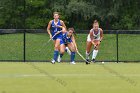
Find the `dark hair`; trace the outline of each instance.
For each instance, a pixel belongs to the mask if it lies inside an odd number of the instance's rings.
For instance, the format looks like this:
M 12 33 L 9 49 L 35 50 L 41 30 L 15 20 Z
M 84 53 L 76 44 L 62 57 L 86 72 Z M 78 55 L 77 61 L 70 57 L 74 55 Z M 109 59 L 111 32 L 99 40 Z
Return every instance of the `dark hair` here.
M 68 31 L 71 30 L 73 31 L 74 36 L 76 36 L 76 32 L 75 32 L 74 28 L 70 27 L 72 28 L 68 28 Z
M 93 24 L 98 23 L 98 21 L 96 20 L 94 20 Z
M 74 32 L 75 32 L 74 28 L 68 28 L 68 31 L 71 30 Z

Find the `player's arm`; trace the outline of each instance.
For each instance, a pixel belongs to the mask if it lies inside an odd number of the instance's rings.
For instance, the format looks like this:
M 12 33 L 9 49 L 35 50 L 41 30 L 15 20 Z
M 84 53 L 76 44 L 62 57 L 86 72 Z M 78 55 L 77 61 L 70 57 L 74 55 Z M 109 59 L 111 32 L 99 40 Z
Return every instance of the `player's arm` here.
M 61 20 L 60 21 L 60 22 L 62 26 L 63 27 L 67 30 L 65 23 Z
M 61 28 L 63 33 L 66 32 L 67 28 L 66 30 L 66 26 L 62 20 L 60 20 L 60 22 L 62 26 L 57 25 L 57 27 Z
M 91 30 L 90 32 L 89 35 L 90 33 L 90 38 L 93 45 L 95 45 L 94 40 L 93 32 Z
M 63 33 L 67 32 L 65 27 L 62 27 L 62 33 Z
M 63 33 L 67 32 L 65 27 L 61 26 L 57 26 L 62 29 L 61 32 Z M 59 32 L 59 31 L 58 30 L 58 32 Z
M 50 30 L 52 21 L 51 20 L 48 24 L 47 29 L 48 35 L 49 33 L 50 38 L 52 38 L 52 36 Z
M 75 47 L 76 51 L 78 50 L 76 42 L 74 35 L 72 35 L 72 41 Z
M 61 33 L 60 32 L 64 33 L 67 32 L 65 28 L 63 26 L 61 31 L 57 31 L 56 35 L 57 34 Z

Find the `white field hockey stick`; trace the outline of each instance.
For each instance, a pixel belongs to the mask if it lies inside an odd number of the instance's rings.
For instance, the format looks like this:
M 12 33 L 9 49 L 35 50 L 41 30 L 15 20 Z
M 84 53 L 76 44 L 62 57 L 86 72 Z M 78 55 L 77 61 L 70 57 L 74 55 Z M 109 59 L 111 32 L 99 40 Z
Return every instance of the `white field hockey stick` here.
M 84 55 L 80 55 L 82 54 L 77 50 L 77 53 L 84 61 L 89 62 L 82 56 Z
M 53 38 L 57 35 L 63 31 L 58 31 L 58 32 L 54 34 L 52 38 L 49 39 L 47 43 L 49 43 L 52 39 L 53 41 Z
M 89 57 L 91 55 L 94 49 L 96 49 L 96 48 L 98 45 L 99 44 L 95 45 L 94 46 L 92 50 L 89 54 Z
M 48 44 L 52 39 L 53 41 L 53 38 L 61 32 L 63 31 L 59 31 L 53 35 L 53 37 L 48 40 L 47 43 L 45 43 L 39 51 L 40 52 L 44 46 L 48 45 Z

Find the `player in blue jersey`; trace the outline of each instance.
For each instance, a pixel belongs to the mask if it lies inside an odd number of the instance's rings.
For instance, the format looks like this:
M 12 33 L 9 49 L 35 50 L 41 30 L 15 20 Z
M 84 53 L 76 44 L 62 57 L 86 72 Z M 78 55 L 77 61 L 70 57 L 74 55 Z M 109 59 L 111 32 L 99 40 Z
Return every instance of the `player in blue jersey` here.
M 53 58 L 55 62 L 57 59 L 58 53 L 59 55 L 59 50 L 60 40 L 62 36 L 62 32 L 61 32 L 58 34 L 53 38 L 52 37 L 57 33 L 57 32 L 62 30 L 61 26 L 65 27 L 66 29 L 66 27 L 63 21 L 59 19 L 59 13 L 58 12 L 54 12 L 53 15 L 54 19 L 49 22 L 47 29 L 47 31 L 51 39 L 52 38 L 54 40 L 54 57 Z
M 74 58 L 75 60 L 75 52 L 77 51 L 77 47 L 74 36 L 73 35 L 74 31 L 75 33 L 74 28 L 69 28 L 68 31 L 64 31 L 62 37 L 62 39 L 60 41 L 60 57 L 61 59 L 65 51 L 66 46 L 68 46 L 68 47 L 71 51 L 71 64 L 76 64 Z
M 63 21 L 59 19 L 59 13 L 58 12 L 54 12 L 53 15 L 54 19 L 49 22 L 47 29 L 47 31 L 51 39 L 52 38 L 54 41 L 54 56 L 52 61 L 57 61 L 58 54 L 59 54 L 60 40 L 62 36 L 62 32 L 60 32 L 62 29 L 63 26 L 66 30 L 66 27 Z M 58 34 L 55 36 L 53 36 L 57 33 L 60 33 Z
M 86 58 L 88 62 L 89 60 L 89 56 L 92 45 L 94 46 L 94 48 L 92 56 L 92 62 L 95 62 L 95 59 L 98 53 L 99 47 L 101 42 L 103 38 L 103 31 L 100 27 L 99 29 L 99 24 L 97 20 L 95 20 L 93 24 L 93 27 L 90 31 L 87 38 L 86 52 Z

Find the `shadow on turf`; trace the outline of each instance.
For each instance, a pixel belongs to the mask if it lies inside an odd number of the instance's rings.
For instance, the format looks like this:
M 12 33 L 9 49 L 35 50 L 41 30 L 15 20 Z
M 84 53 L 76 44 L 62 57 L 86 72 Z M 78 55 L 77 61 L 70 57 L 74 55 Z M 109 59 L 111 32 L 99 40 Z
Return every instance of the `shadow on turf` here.
M 136 84 L 138 83 L 133 80 L 121 74 L 109 67 L 103 64 L 100 64 L 102 67 L 110 73 L 116 75 L 114 76 L 118 77 L 123 80 L 134 86 L 138 85 Z
M 2 91 L 1 93 L 6 93 L 6 91 Z
M 68 86 L 67 85 L 67 82 L 66 82 L 63 80 L 57 77 L 56 77 L 44 70 L 39 68 L 39 67 L 32 63 L 26 63 L 31 66 L 32 66 L 32 68 L 38 71 L 43 74 L 44 74 L 50 78 L 51 79 L 55 81 L 64 87 Z M 76 91 L 72 91 L 72 93 L 76 93 Z M 7 92 L 3 92 L 1 93 L 5 93 Z

